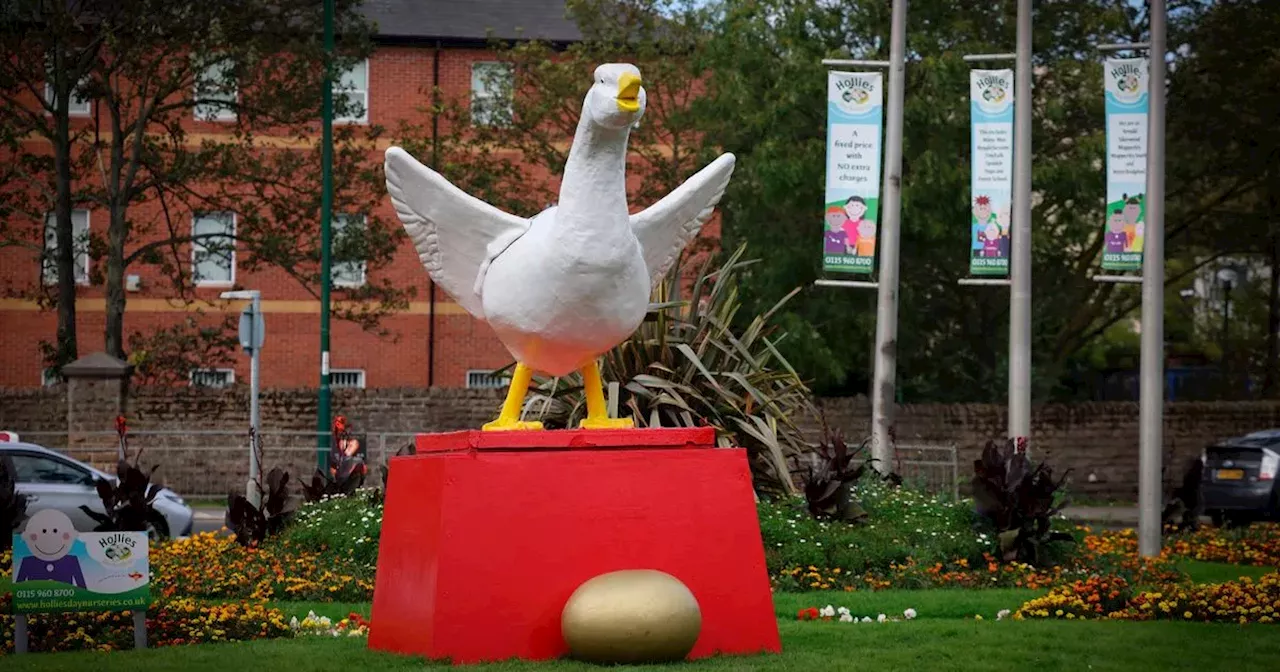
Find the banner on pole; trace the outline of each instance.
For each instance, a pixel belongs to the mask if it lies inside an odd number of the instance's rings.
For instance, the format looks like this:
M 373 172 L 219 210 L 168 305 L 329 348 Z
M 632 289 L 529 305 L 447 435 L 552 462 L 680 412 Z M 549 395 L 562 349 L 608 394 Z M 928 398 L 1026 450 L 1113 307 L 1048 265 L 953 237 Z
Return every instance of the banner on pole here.
M 883 114 L 883 89 L 881 73 L 854 73 L 831 71 L 828 75 L 827 138 L 827 165 L 825 189 L 823 271 L 869 274 L 874 270 L 881 175 L 881 157 Z
M 1014 82 L 1012 69 L 998 70 L 971 70 L 970 75 L 971 117 L 971 218 L 970 273 L 974 275 L 1007 275 L 1009 270 L 1013 158 L 1013 126 Z
M 1102 268 L 1108 270 L 1141 270 L 1142 263 L 1146 208 L 1145 196 L 1148 125 L 1149 66 L 1147 57 L 1122 59 L 1106 59 L 1104 68 L 1107 159 L 1107 187 Z

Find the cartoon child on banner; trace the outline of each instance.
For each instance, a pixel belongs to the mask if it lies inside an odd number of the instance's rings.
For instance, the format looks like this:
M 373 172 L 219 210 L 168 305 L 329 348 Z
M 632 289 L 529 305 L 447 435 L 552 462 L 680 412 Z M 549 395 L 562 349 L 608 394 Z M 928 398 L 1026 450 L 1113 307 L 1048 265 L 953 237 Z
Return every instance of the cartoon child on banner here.
M 843 208 L 837 205 L 833 205 L 828 208 L 825 214 L 826 229 L 824 233 L 824 253 L 829 254 L 848 254 L 848 239 L 843 227 L 846 218 L 846 214 Z
M 69 554 L 78 536 L 69 517 L 60 511 L 45 509 L 35 513 L 29 520 L 22 536 L 32 555 L 22 559 L 15 582 L 44 580 L 60 582 L 84 589 L 86 584 L 77 556 Z
M 1142 194 L 1125 198 L 1122 212 L 1124 233 L 1126 237 L 1126 252 L 1142 250 L 1136 243 L 1138 222 L 1142 209 Z
M 869 257 L 874 256 L 876 240 L 876 227 L 875 223 L 869 220 L 863 219 L 858 223 L 858 237 L 856 245 L 856 255 L 863 257 Z
M 1125 233 L 1125 225 L 1122 209 L 1116 209 L 1111 213 L 1111 217 L 1108 221 L 1108 229 L 1105 235 L 1105 251 L 1108 253 L 1123 253 L 1127 245 L 1127 237 Z
M 980 195 L 975 198 L 975 204 L 973 209 L 974 219 L 972 226 L 972 236 L 973 250 L 977 253 L 976 256 L 991 257 L 1000 256 L 998 252 L 1000 248 L 999 240 L 1002 230 L 997 216 L 993 211 L 990 197 L 986 195 Z M 993 225 L 996 229 L 995 235 L 990 232 Z M 991 250 L 996 250 L 997 254 L 991 254 Z
M 862 223 L 866 221 L 863 217 L 868 209 L 864 199 L 858 196 L 853 196 L 845 201 L 844 210 L 847 218 L 843 224 L 843 230 L 846 236 L 847 246 L 858 255 L 860 232 L 863 228 Z M 874 233 L 874 223 L 871 229 Z

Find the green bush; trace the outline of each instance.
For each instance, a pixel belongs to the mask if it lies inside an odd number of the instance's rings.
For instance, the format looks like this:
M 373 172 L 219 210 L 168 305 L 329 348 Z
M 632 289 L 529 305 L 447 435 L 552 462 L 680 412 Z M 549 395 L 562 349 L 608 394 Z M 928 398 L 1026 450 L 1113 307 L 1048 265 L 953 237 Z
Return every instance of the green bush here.
M 378 547 L 384 506 L 374 490 L 365 489 L 348 496 L 329 496 L 318 501 L 304 504 L 297 512 L 292 522 L 279 538 L 280 542 L 339 561 L 350 562 L 358 566 L 371 569 L 376 567 Z
M 918 565 L 952 561 L 962 558 L 976 562 L 995 545 L 991 535 L 974 529 L 977 519 L 970 502 L 949 502 L 906 487 L 895 487 L 865 478 L 857 484 L 854 495 L 868 515 L 865 523 L 853 524 L 837 521 L 818 521 L 809 516 L 804 499 L 799 497 L 759 502 L 759 515 L 767 562 L 772 574 L 796 567 L 840 568 L 844 573 L 888 572 L 892 566 L 913 559 Z

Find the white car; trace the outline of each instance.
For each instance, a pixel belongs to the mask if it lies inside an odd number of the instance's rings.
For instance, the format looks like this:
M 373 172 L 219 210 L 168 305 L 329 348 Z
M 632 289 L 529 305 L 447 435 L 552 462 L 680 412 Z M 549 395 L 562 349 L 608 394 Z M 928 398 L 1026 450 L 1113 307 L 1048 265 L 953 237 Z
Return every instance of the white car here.
M 115 481 L 116 477 L 53 451 L 31 443 L 0 441 L 0 456 L 10 456 L 16 469 L 16 491 L 28 497 L 27 516 L 41 509 L 56 509 L 66 514 L 72 521 L 78 531 L 88 532 L 96 528 L 97 522 L 79 508 L 84 504 L 94 511 L 102 514 L 105 510 L 95 486 L 96 479 Z M 164 517 L 165 529 L 160 529 L 158 525 L 149 530 L 153 535 L 160 538 L 189 536 L 193 525 L 193 510 L 174 492 L 166 488 L 160 491 L 153 502 L 153 507 Z

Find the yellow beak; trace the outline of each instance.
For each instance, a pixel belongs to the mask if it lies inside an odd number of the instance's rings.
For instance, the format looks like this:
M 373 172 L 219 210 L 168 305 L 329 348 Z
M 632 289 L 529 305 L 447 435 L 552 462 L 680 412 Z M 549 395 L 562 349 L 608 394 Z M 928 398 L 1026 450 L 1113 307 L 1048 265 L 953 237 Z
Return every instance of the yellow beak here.
M 639 99 L 639 94 L 642 82 L 641 77 L 636 74 L 626 72 L 619 77 L 618 84 L 619 88 L 617 96 L 617 104 L 620 110 L 627 112 L 634 112 L 638 111 L 640 106 Z

